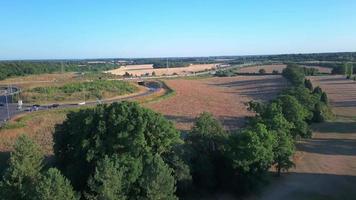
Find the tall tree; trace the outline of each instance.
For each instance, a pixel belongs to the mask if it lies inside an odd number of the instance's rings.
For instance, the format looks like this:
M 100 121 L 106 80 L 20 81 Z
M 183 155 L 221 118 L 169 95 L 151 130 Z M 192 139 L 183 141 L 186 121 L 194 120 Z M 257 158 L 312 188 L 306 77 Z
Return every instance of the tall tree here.
M 221 165 L 223 165 L 223 153 L 225 146 L 224 146 L 227 136 L 227 135 L 219 121 L 214 118 L 211 114 L 205 112 L 200 115 L 196 120 L 191 132 L 188 136 L 187 143 L 192 148 L 191 155 L 191 160 L 193 181 L 197 185 L 211 189 L 216 187 L 218 183 L 218 178 Z
M 6 170 L 2 181 L 0 184 L 0 191 L 2 199 L 6 199 L 10 200 L 15 199 L 28 199 L 33 193 L 34 186 L 39 178 L 42 167 L 43 155 L 38 145 L 32 141 L 29 137 L 25 135 L 21 135 L 16 141 L 13 147 L 13 151 L 10 156 L 9 166 Z
M 70 113 L 62 125 L 57 126 L 54 136 L 55 145 L 54 146 L 55 156 L 62 171 L 69 178 L 76 189 L 81 190 L 85 189 L 89 178 L 94 176 L 97 163 L 105 156 L 111 157 L 118 156 L 122 166 L 138 166 L 131 168 L 136 172 L 125 173 L 130 175 L 130 177 L 124 176 L 135 183 L 145 167 L 144 162 L 145 156 L 156 155 L 163 156 L 172 152 L 174 146 L 182 143 L 179 137 L 179 134 L 172 124 L 161 115 L 147 109 L 143 108 L 136 103 L 130 102 L 122 102 L 109 105 L 100 105 L 92 109 L 88 109 L 77 112 Z
M 90 178 L 88 184 L 90 191 L 87 195 L 90 199 L 97 200 L 122 200 L 127 199 L 126 194 L 123 187 L 126 187 L 123 173 L 124 173 L 124 170 L 118 161 L 116 157 L 111 158 L 111 159 L 106 156 L 103 160 L 99 161 L 96 167 L 94 176 Z M 132 167 L 135 168 L 134 164 Z M 128 183 L 127 179 L 126 183 Z
M 264 124 L 258 123 L 251 127 L 243 130 L 240 133 L 231 135 L 229 141 L 229 156 L 232 161 L 234 169 L 238 171 L 239 174 L 255 174 L 255 175 L 266 172 L 269 169 L 273 162 L 273 148 L 275 145 L 275 137 L 268 132 L 267 128 Z
M 294 127 L 291 132 L 293 136 L 294 137 L 298 136 L 305 137 L 309 137 L 311 136 L 311 132 L 306 120 L 311 118 L 312 116 L 310 112 L 297 101 L 297 99 L 292 96 L 288 95 L 283 95 L 279 96 L 276 102 L 281 106 L 284 117 L 290 122 L 294 124 Z
M 36 185 L 35 188 L 35 192 L 31 195 L 32 199 L 37 200 L 49 200 L 47 199 L 56 200 L 64 200 L 62 199 L 71 200 L 79 200 L 79 195 L 75 193 L 69 181 L 63 176 L 61 174 L 58 170 L 54 168 L 50 168 L 39 181 Z
M 313 87 L 312 83 L 309 79 L 305 79 L 305 80 L 304 84 L 305 88 L 310 89 L 308 90 L 313 91 Z
M 174 178 L 172 174 L 173 170 L 166 164 L 164 162 L 160 156 L 156 154 L 155 156 L 149 157 L 146 161 L 146 166 L 143 171 L 141 181 L 140 179 L 139 183 L 142 189 L 141 190 L 141 195 L 130 199 L 137 199 L 158 200 L 174 200 L 179 199 L 175 195 L 175 182 Z

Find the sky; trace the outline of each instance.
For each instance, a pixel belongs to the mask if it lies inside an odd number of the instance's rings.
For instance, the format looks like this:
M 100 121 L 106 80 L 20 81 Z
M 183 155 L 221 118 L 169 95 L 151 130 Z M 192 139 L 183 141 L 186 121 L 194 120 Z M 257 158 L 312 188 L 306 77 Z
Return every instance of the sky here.
M 277 54 L 356 51 L 356 0 L 180 0 L 30 0 L 0 0 L 0 59 L 72 59 L 95 58 L 175 57 Z

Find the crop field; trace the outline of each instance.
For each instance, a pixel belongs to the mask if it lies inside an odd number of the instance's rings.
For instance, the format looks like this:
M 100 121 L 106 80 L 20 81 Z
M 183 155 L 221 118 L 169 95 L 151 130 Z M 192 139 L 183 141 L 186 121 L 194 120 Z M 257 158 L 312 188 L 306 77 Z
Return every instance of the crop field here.
M 286 69 L 286 65 L 282 64 L 278 64 L 274 65 L 268 65 L 254 66 L 244 67 L 239 69 L 238 72 L 241 73 L 259 73 L 260 68 L 261 69 L 263 69 L 267 72 L 265 73 L 272 73 L 273 71 L 277 71 L 280 73 L 282 72 L 285 67 Z M 315 68 L 319 70 L 319 72 L 324 73 L 331 73 L 331 70 L 333 69 L 329 68 L 316 66 L 308 67 L 310 66 L 306 66 L 304 67 L 311 68 Z
M 309 77 L 312 81 L 314 86 L 319 86 L 328 93 L 329 100 L 332 106 L 334 113 L 341 116 L 352 117 L 356 117 L 356 81 L 348 80 L 343 76 L 339 75 L 333 76 L 319 76 Z
M 252 100 L 269 100 L 275 97 L 287 84 L 286 80 L 277 74 L 276 76 L 242 76 L 219 78 L 218 77 L 194 80 L 184 79 L 166 80 L 167 85 L 175 91 L 176 95 L 167 99 L 163 100 L 159 102 L 146 105 L 148 107 L 163 114 L 168 118 L 175 122 L 178 129 L 183 130 L 189 130 L 193 123 L 195 117 L 205 111 L 210 112 L 221 121 L 225 128 L 231 130 L 241 127 L 244 123 L 245 117 L 253 115 L 247 109 L 246 103 Z
M 176 74 L 180 75 L 185 74 L 189 74 L 206 70 L 208 70 L 212 69 L 216 67 L 216 64 L 201 64 L 199 65 L 192 65 L 187 67 L 165 68 L 154 69 L 152 65 L 133 65 L 123 66 L 117 69 L 116 69 L 108 71 L 106 72 L 109 73 L 117 75 L 125 75 L 125 73 L 128 73 L 133 76 L 142 76 L 147 74 L 152 75 L 153 71 L 157 76 L 165 75 L 169 75 Z

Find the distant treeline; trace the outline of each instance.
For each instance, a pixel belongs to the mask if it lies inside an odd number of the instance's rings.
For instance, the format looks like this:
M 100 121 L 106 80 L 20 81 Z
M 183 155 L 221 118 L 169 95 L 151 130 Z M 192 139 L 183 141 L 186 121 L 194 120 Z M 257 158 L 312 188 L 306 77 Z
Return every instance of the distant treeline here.
M 153 67 L 156 68 L 166 68 L 167 66 L 171 68 L 172 67 L 186 67 L 192 64 L 208 64 L 217 62 L 214 59 L 210 58 L 148 58 L 146 59 L 135 59 L 132 64 L 153 64 Z
M 117 67 L 117 65 L 112 63 L 98 63 L 90 64 L 86 62 L 77 62 L 73 61 L 67 62 L 45 61 L 9 61 L 5 62 L 0 62 L 0 80 L 15 76 L 21 76 L 35 74 L 53 73 L 58 72 L 68 72 L 99 71 L 112 69 Z
M 247 63 L 261 63 L 266 64 L 285 63 L 289 63 L 293 62 L 305 65 L 316 65 L 333 68 L 333 72 L 336 74 L 342 74 L 342 69 L 343 63 L 349 62 L 354 64 L 354 72 L 356 72 L 356 52 L 352 53 L 328 53 L 306 54 L 296 54 L 249 56 L 228 56 L 206 57 L 195 57 L 173 58 L 151 58 L 129 59 L 116 58 L 91 60 L 86 60 L 38 61 L 4 61 L 0 62 L 0 80 L 9 77 L 16 76 L 20 76 L 32 74 L 51 73 L 63 71 L 65 72 L 72 71 L 77 71 L 81 72 L 86 71 L 98 71 L 114 69 L 119 65 L 130 64 L 153 64 L 154 68 L 158 68 L 173 67 L 185 67 L 191 64 L 202 64 L 221 63 L 233 65 Z

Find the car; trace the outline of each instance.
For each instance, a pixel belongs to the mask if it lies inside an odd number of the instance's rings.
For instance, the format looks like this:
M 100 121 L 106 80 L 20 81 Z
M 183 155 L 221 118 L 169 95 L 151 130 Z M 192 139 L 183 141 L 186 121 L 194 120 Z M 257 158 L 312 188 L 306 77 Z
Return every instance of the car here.
M 6 105 L 4 103 L 0 103 L 0 107 L 2 107 Z
M 85 105 L 87 103 L 85 102 L 82 102 L 78 103 L 78 105 Z
M 34 111 L 38 111 L 40 107 L 41 106 L 36 104 L 34 105 L 30 108 L 30 112 Z
M 59 104 L 53 104 L 49 107 L 51 108 L 55 108 L 59 107 Z

